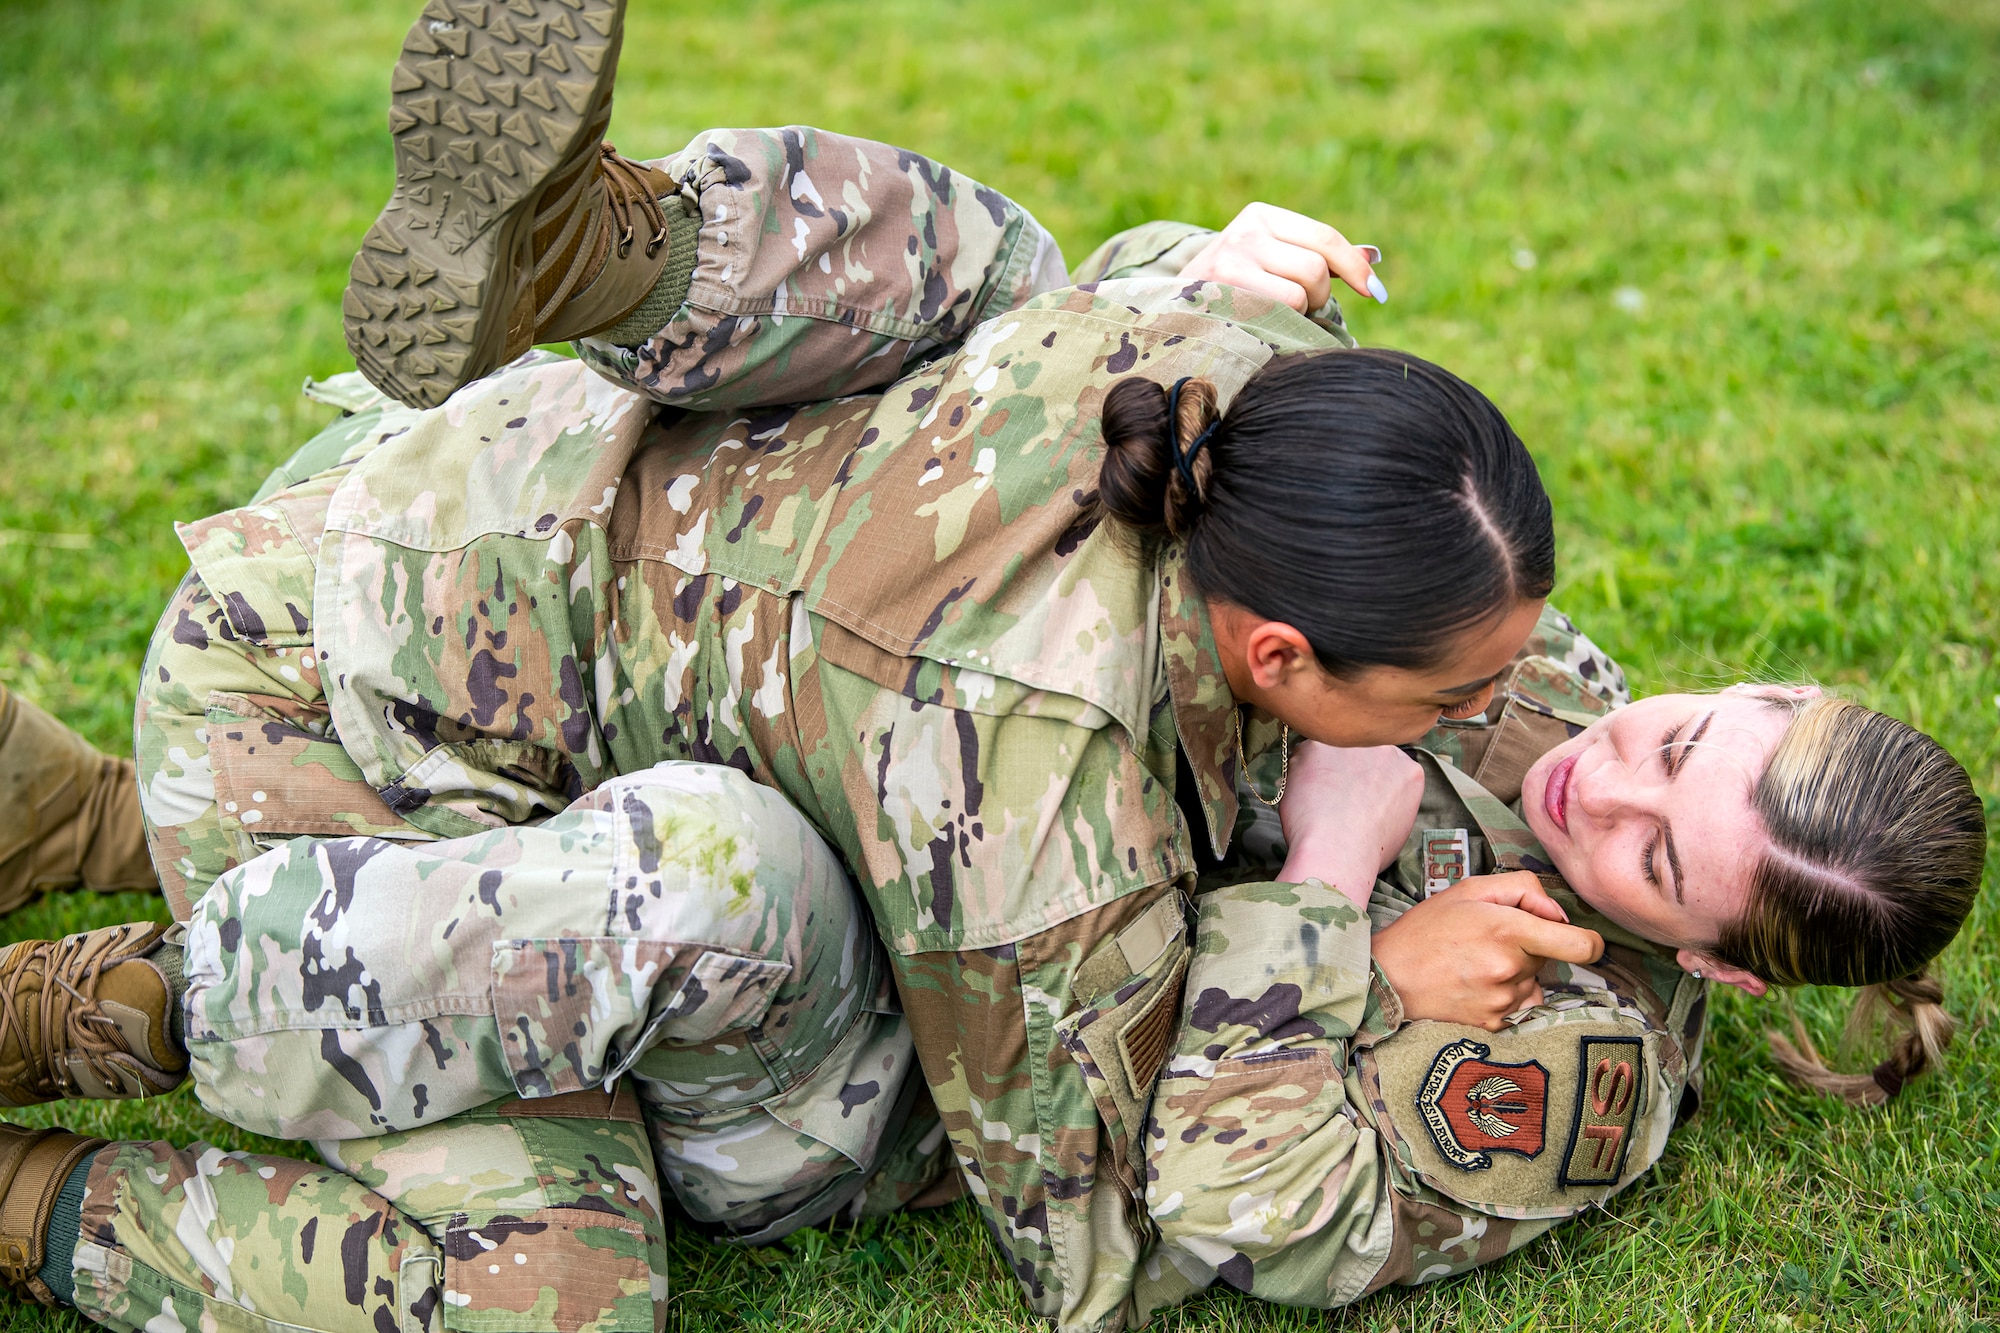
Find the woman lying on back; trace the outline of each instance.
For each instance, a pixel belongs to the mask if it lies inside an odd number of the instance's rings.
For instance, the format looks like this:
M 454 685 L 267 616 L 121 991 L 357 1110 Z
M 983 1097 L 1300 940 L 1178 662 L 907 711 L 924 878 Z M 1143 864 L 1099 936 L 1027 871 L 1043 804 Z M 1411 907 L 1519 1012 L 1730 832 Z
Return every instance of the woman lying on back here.
M 1936 1062 L 1953 1029 L 1926 965 L 1958 933 L 1979 888 L 1986 843 L 1984 809 L 1961 765 L 1927 736 L 1894 719 L 1808 687 L 1740 685 L 1714 695 L 1668 694 L 1627 704 L 1622 674 L 1549 610 L 1481 715 L 1443 722 L 1410 750 L 1300 746 L 1276 775 L 1284 798 L 1275 812 L 1246 793 L 1232 856 L 1205 869 L 1175 1045 L 1153 1090 L 1143 1171 L 1145 1206 L 1162 1239 L 1135 1284 L 1135 1308 L 1153 1310 L 1215 1280 L 1286 1304 L 1337 1305 L 1389 1283 L 1423 1281 L 1492 1260 L 1635 1180 L 1697 1104 L 1707 983 L 1721 982 L 1761 996 L 1771 984 L 1865 987 L 1858 1006 L 1885 1008 L 1896 1041 L 1871 1075 L 1831 1074 L 1807 1041 L 1773 1043 L 1794 1080 L 1866 1105 L 1883 1102 Z M 1102 493 L 1113 514 L 1146 539 L 1184 533 L 1191 567 L 1203 569 L 1206 508 L 1228 503 L 1228 443 L 1195 488 L 1148 485 L 1184 444 L 1161 416 L 1162 390 L 1131 384 L 1112 391 Z M 1473 940 L 1510 927 L 1520 909 L 1597 932 L 1604 947 L 1587 965 L 1549 961 L 1536 976 L 1503 976 L 1472 951 L 1442 958 L 1431 940 Z M 1302 600 L 1284 608 L 1316 650 L 1333 657 L 1342 622 L 1315 623 Z M 1086 1045 L 1100 1082 L 1116 1084 L 1116 1050 L 1100 1036 Z M 1114 1010 L 1102 1027 L 1129 1033 L 1132 1018 Z M 1087 1038 L 1101 1016 L 1086 1012 L 1072 1021 Z M 1345 928 L 1365 911 L 1374 935 Z

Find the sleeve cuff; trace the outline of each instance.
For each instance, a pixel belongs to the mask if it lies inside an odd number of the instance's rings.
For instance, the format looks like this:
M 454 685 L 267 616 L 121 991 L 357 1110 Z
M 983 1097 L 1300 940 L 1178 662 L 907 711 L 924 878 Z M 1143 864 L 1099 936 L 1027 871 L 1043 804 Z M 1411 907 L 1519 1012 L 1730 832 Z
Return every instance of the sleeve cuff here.
M 1370 980 L 1363 1020 L 1351 1044 L 1357 1049 L 1369 1047 L 1393 1034 L 1407 1021 L 1401 997 L 1379 965 L 1370 959 Z
M 1155 221 L 1123 231 L 1108 240 L 1084 260 L 1071 275 L 1072 282 L 1078 284 L 1141 276 L 1175 276 L 1215 233 L 1210 229 L 1173 221 Z

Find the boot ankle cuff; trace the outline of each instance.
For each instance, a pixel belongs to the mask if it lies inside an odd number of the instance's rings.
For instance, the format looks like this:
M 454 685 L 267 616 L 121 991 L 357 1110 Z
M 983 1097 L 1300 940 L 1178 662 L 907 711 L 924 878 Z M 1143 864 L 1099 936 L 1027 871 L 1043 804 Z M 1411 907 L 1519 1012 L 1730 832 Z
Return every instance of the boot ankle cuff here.
M 45 1251 L 42 1265 L 37 1275 L 57 1305 L 75 1307 L 74 1261 L 76 1247 L 81 1237 L 81 1211 L 86 1194 L 88 1177 L 98 1154 L 93 1152 L 83 1156 L 71 1170 L 52 1207 L 45 1230 Z
M 673 199 L 667 199 L 665 207 L 669 228 L 666 263 L 651 289 L 638 306 L 609 328 L 591 335 L 592 339 L 623 347 L 636 347 L 644 344 L 669 323 L 685 303 L 698 257 L 700 216 L 687 214 Z
M 55 1304 L 55 1296 L 39 1275 L 45 1256 L 46 1231 L 55 1203 L 79 1163 L 108 1144 L 107 1140 L 76 1135 L 60 1129 L 26 1131 L 7 1127 L 13 1131 L 0 1145 L 0 1283 L 47 1306 Z

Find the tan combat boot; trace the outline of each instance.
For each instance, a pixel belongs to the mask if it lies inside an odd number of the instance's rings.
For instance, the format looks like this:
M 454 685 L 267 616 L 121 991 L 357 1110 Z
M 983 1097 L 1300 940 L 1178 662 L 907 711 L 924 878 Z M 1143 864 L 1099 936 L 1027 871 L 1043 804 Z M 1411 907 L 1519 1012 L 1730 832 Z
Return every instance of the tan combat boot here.
M 611 328 L 646 301 L 668 260 L 669 222 L 660 202 L 678 189 L 668 176 L 620 157 L 600 139 L 608 126 L 626 0 L 431 0 L 407 36 L 393 75 L 389 120 L 396 151 L 396 185 L 352 264 L 343 307 L 348 344 L 365 376 L 378 388 L 413 407 L 430 407 L 540 342 L 577 338 Z
M 0 950 L 0 1106 L 25 1106 L 63 1098 L 124 1099 L 164 1094 L 176 1087 L 185 1075 L 188 1060 L 174 1037 L 172 1018 L 176 989 L 160 964 L 149 959 L 168 928 L 155 923 L 130 923 L 48 941 L 23 941 Z
M 109 1145 L 107 1140 L 80 1136 L 59 1128 L 37 1129 L 0 1124 L 0 1282 L 17 1295 L 29 1297 L 44 1305 L 58 1304 L 47 1286 L 37 1275 L 44 1262 L 48 1228 L 56 1202 L 71 1173 L 87 1156 Z
M 82 887 L 101 890 L 156 889 L 158 884 L 147 849 L 132 762 L 109 758 L 47 713 L 0 685 L 0 914 L 14 910 L 44 891 Z

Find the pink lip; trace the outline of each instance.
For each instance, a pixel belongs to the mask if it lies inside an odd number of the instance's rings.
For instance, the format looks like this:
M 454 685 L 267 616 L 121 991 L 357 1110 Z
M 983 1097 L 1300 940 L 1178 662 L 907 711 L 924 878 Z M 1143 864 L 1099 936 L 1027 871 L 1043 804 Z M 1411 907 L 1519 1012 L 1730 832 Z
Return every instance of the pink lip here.
M 1561 761 L 1551 772 L 1544 787 L 1544 803 L 1546 811 L 1558 829 L 1567 834 L 1566 813 L 1569 795 L 1569 782 L 1578 758 L 1573 755 Z

